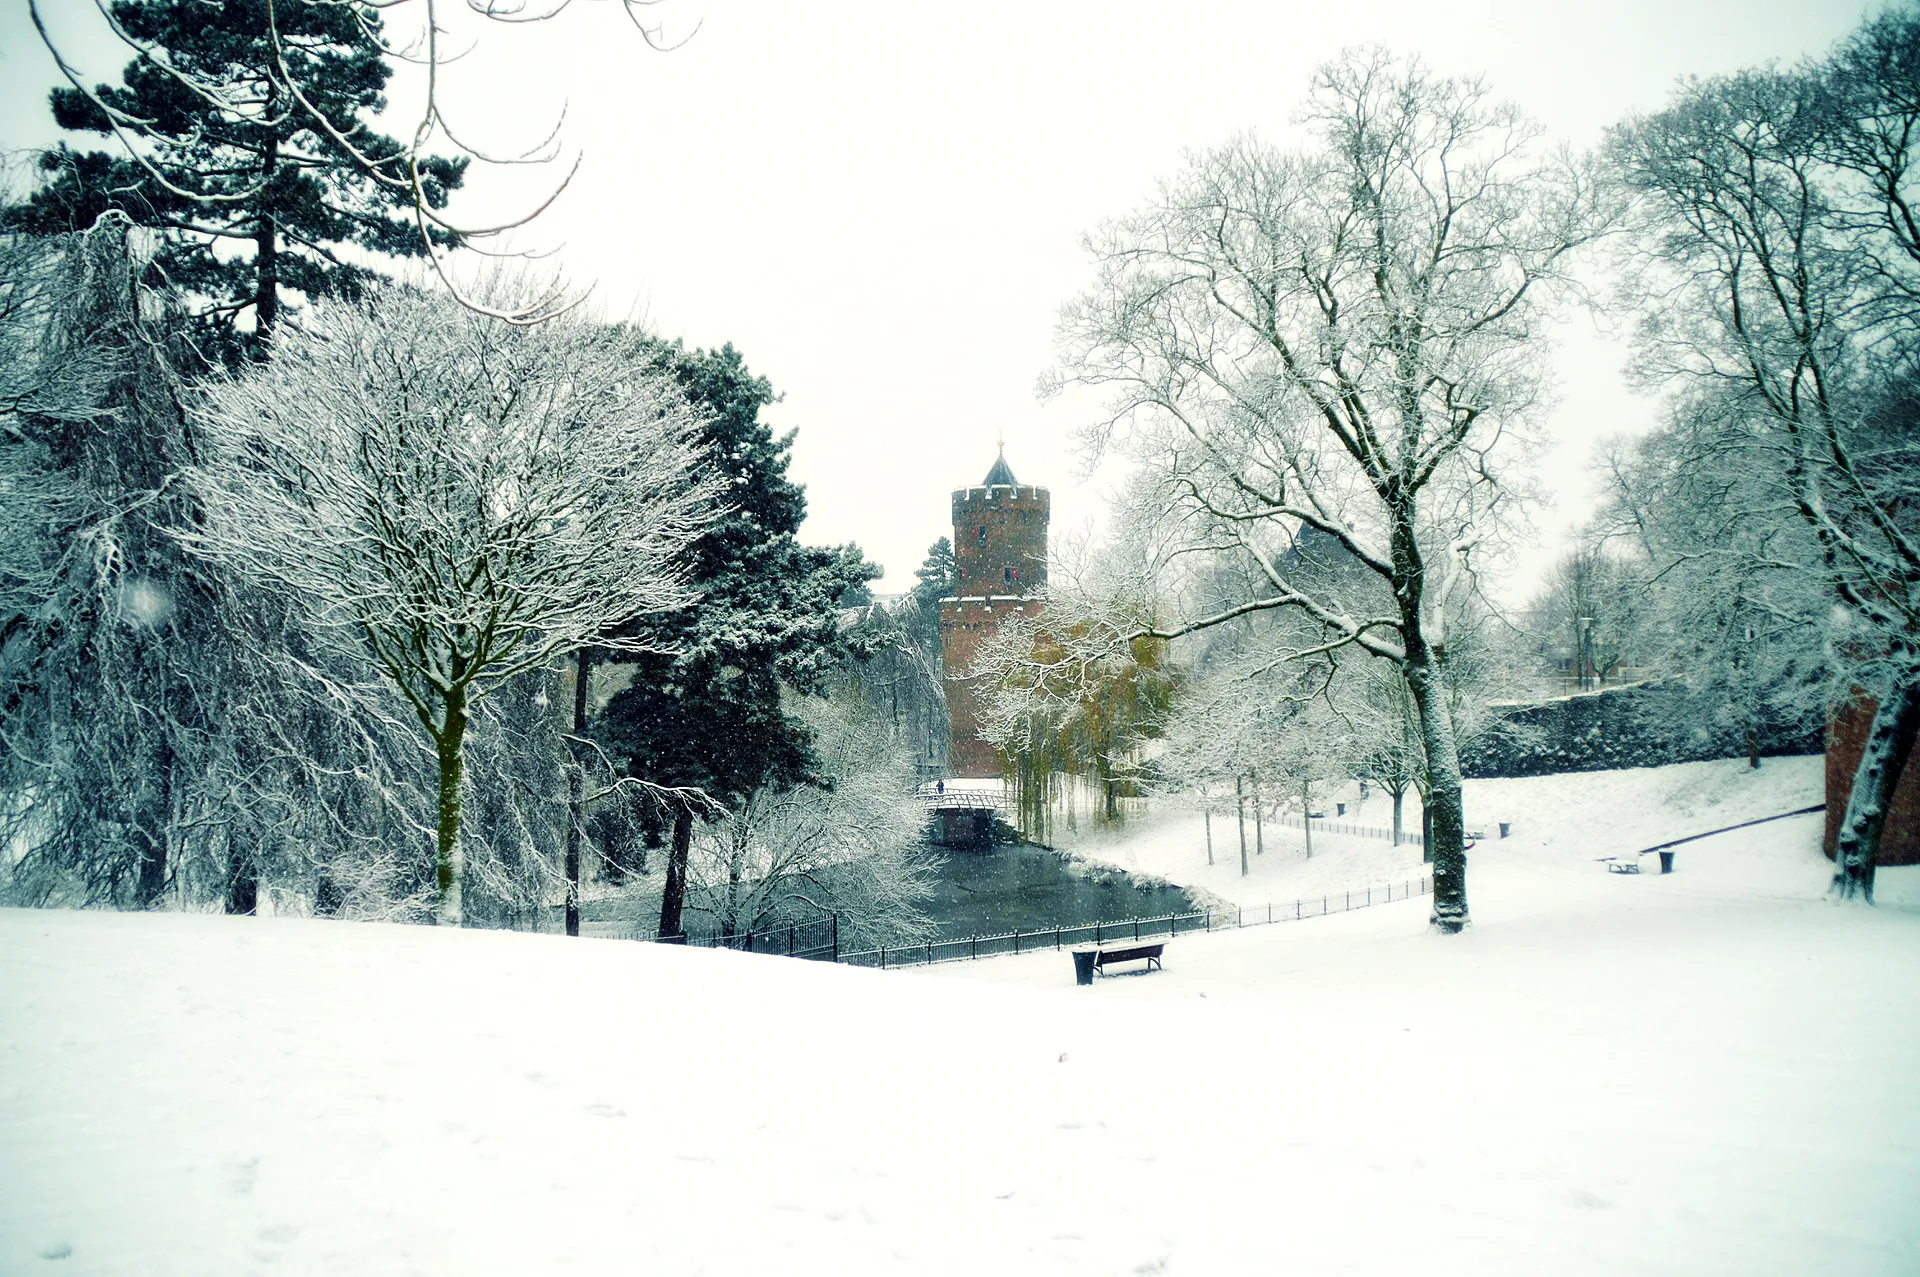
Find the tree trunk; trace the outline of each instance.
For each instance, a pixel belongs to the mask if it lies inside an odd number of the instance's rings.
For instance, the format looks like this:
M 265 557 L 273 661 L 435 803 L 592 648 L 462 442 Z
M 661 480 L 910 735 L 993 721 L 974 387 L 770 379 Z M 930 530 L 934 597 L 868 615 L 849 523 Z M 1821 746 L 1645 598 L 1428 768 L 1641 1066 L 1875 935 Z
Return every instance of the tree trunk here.
M 224 907 L 227 914 L 252 915 L 257 912 L 259 883 L 258 867 L 249 852 L 230 852 L 227 879 L 227 889 Z
M 1311 815 L 1310 782 L 1302 780 L 1303 826 L 1305 842 L 1306 859 L 1311 859 L 1312 853 Z
M 1253 808 L 1255 827 L 1255 850 L 1256 856 L 1264 854 L 1262 804 L 1257 774 L 1249 772 L 1253 793 Z
M 585 764 L 581 754 L 585 747 L 577 742 L 570 747 L 568 762 L 568 800 L 564 866 L 565 890 L 565 934 L 574 937 L 580 935 L 580 897 L 582 840 L 584 817 Z M 590 650 L 582 646 L 576 653 L 576 661 L 572 731 L 575 737 L 583 737 L 586 731 L 591 658 Z
M 1392 806 L 1392 845 L 1398 847 L 1403 841 L 1403 811 L 1404 787 L 1391 790 Z
M 437 844 L 436 849 L 437 923 L 442 926 L 463 926 L 463 907 L 464 865 L 460 831 L 463 775 L 463 741 L 467 723 L 466 690 L 462 686 L 444 694 L 445 718 L 436 740 L 439 767 Z
M 1207 859 L 1208 865 L 1211 866 L 1215 863 L 1211 835 L 1211 818 L 1210 807 L 1203 809 L 1203 820 L 1205 828 Z
M 1920 671 L 1910 671 L 1876 708 L 1863 752 L 1854 774 L 1844 819 L 1836 843 L 1835 870 L 1830 892 L 1837 899 L 1859 898 L 1871 904 L 1879 849 L 1892 800 L 1920 730 Z
M 261 168 L 261 181 L 267 190 L 263 192 L 263 208 L 255 232 L 256 251 L 255 348 L 257 357 L 264 358 L 277 320 L 278 254 L 276 218 L 270 210 L 271 191 L 277 166 L 278 137 L 270 137 L 265 146 Z M 275 95 L 269 92 L 266 114 L 275 115 Z
M 144 822 L 140 832 L 140 856 L 137 873 L 135 907 L 142 910 L 155 908 L 163 895 L 169 866 L 169 828 L 172 824 L 172 787 L 173 753 L 165 722 L 160 727 L 160 754 L 157 764 L 159 795 L 152 807 L 159 817 L 157 825 L 153 821 Z M 163 696 L 161 713 L 164 719 L 165 703 Z
M 1424 660 L 1415 663 L 1415 655 L 1426 657 L 1424 645 L 1411 641 L 1406 676 L 1417 712 L 1427 764 L 1428 784 L 1423 806 L 1428 832 L 1426 852 L 1433 865 L 1434 903 L 1431 924 L 1445 935 L 1459 933 L 1469 923 L 1460 771 L 1455 739 L 1438 670 Z
M 692 831 L 693 816 L 690 810 L 682 809 L 675 814 L 671 846 L 668 862 L 658 934 L 659 939 L 681 938 L 684 934 L 682 920 L 686 891 L 686 879 Z
M 1243 777 L 1236 775 L 1236 795 L 1238 815 L 1240 858 L 1242 876 L 1248 876 L 1249 870 L 1245 824 L 1245 803 Z
M 1750 769 L 1758 769 L 1760 765 L 1760 760 L 1757 730 L 1750 724 L 1745 730 L 1745 740 L 1748 752 Z

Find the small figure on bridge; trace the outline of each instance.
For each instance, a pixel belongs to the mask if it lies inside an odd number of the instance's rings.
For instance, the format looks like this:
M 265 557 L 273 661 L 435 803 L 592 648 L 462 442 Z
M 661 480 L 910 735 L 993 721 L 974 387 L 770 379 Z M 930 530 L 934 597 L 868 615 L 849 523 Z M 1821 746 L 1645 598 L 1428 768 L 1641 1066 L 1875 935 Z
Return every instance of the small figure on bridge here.
M 944 795 L 944 779 L 936 780 L 936 793 L 940 795 Z

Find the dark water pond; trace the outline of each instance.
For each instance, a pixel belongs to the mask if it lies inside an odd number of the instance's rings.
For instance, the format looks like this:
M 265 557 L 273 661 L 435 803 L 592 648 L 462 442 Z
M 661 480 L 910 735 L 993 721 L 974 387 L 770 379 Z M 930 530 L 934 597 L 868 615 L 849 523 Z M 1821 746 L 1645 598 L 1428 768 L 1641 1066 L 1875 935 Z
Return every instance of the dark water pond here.
M 931 850 L 936 869 L 934 892 L 926 907 L 939 939 L 1040 930 L 1095 922 L 1164 916 L 1197 910 L 1191 899 L 1178 888 L 1137 881 L 1122 872 L 1078 865 L 1041 848 L 1022 845 L 997 845 L 983 852 Z M 583 901 L 584 931 L 598 935 L 652 934 L 660 910 L 657 891 Z M 556 907 L 544 920 L 543 930 L 561 930 L 563 913 Z M 696 930 L 705 926 L 693 911 L 688 924 Z
M 1124 873 L 1077 865 L 1039 847 L 1002 845 L 983 851 L 934 851 L 938 869 L 934 895 L 927 908 L 941 938 L 1036 930 L 1108 920 L 1161 916 L 1196 910 L 1193 901 L 1179 888 L 1137 881 Z

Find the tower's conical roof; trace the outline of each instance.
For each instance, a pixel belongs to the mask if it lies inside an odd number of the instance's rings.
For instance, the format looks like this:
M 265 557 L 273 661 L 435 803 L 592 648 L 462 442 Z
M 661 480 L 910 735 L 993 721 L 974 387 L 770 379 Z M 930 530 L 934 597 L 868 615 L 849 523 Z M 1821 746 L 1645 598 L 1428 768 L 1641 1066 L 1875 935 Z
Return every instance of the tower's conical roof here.
M 1007 464 L 1003 452 L 997 459 L 985 478 L 983 485 L 988 487 L 999 486 L 1017 486 L 1017 481 Z

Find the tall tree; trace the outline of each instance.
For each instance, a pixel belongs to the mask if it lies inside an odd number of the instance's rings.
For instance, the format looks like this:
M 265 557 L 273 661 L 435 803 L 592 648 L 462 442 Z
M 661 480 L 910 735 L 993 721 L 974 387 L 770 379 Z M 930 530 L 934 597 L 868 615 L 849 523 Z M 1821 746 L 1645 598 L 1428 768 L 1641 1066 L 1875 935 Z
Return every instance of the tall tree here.
M 809 780 L 813 762 L 808 728 L 783 707 L 783 691 L 817 692 L 839 661 L 838 602 L 848 590 L 879 575 L 855 547 L 804 547 L 796 538 L 805 514 L 804 490 L 786 476 L 794 433 L 776 437 L 759 415 L 776 398 L 769 382 L 752 374 L 731 345 L 717 352 L 689 351 L 679 344 L 654 342 L 639 357 L 649 371 L 672 378 L 705 417 L 696 437 L 717 474 L 723 512 L 689 548 L 689 586 L 700 595 L 698 605 L 650 624 L 656 650 L 635 655 L 633 682 L 611 699 L 599 723 L 604 740 L 625 762 L 629 774 L 661 786 L 696 788 L 727 809 L 759 790 L 791 788 Z M 684 801 L 673 812 L 659 935 L 683 935 L 689 853 L 700 808 Z
M 236 320 L 262 349 L 277 325 L 287 289 L 308 297 L 357 295 L 374 275 L 369 267 L 340 253 L 342 245 L 396 257 L 425 252 L 423 232 L 442 247 L 459 242 L 453 232 L 415 217 L 414 201 L 439 210 L 463 180 L 467 159 L 420 155 L 371 129 L 371 117 L 384 107 L 390 68 L 383 54 L 380 11 L 372 6 L 249 0 L 210 5 L 193 0 L 118 0 L 108 8 L 117 34 L 137 52 L 117 85 L 59 87 L 51 93 L 52 114 L 63 129 L 119 137 L 119 153 L 55 148 L 41 158 L 46 181 L 25 204 L 6 210 L 6 225 L 34 233 L 82 230 L 110 208 L 166 235 L 155 263 L 174 285 L 199 298 L 198 313 L 216 350 L 236 350 Z
M 25 903 L 90 903 L 149 908 L 167 899 L 252 913 L 269 887 L 308 898 L 320 913 L 404 914 L 416 873 L 393 834 L 418 797 L 416 747 L 398 732 L 356 668 L 320 654 L 289 612 L 181 551 L 181 534 L 197 525 L 198 507 L 181 476 L 202 443 L 182 410 L 181 358 L 169 296 L 150 288 L 152 235 L 112 212 L 81 235 L 0 238 L 0 604 L 0 788 L 14 797 L 0 814 L 6 898 Z
M 1920 221 L 1914 217 L 1914 143 L 1920 135 L 1920 8 L 1908 3 L 1874 18 L 1827 59 L 1789 70 L 1767 68 L 1688 84 L 1665 111 L 1620 125 L 1610 140 L 1612 158 L 1635 200 L 1638 301 L 1648 319 L 1643 360 L 1651 376 L 1679 384 L 1718 430 L 1716 447 L 1740 456 L 1749 479 L 1729 517 L 1761 528 L 1797 521 L 1812 552 L 1798 562 L 1828 590 L 1838 695 L 1873 700 L 1873 720 L 1838 837 L 1835 894 L 1871 900 L 1874 866 L 1891 798 L 1920 728 L 1920 470 L 1909 387 L 1920 363 Z
M 1597 199 L 1582 165 L 1536 151 L 1537 129 L 1475 79 L 1447 79 L 1379 52 L 1350 55 L 1316 73 L 1306 115 L 1320 139 L 1312 150 L 1284 153 L 1247 137 L 1198 157 L 1145 208 L 1093 236 L 1098 282 L 1062 314 L 1063 378 L 1116 390 L 1110 418 L 1092 434 L 1095 448 L 1122 443 L 1160 480 L 1158 500 L 1182 519 L 1195 545 L 1229 548 L 1249 563 L 1253 589 L 1216 612 L 1157 621 L 1148 632 L 1170 640 L 1260 610 L 1300 611 L 1319 629 L 1314 641 L 1274 657 L 1300 660 L 1344 649 L 1398 665 L 1415 703 L 1433 796 L 1434 927 L 1456 933 L 1468 923 L 1457 739 L 1445 706 L 1449 600 L 1472 588 L 1474 552 L 1496 533 L 1511 493 L 1502 481 L 1503 441 L 1528 427 L 1542 370 L 1537 317 L 1571 250 L 1598 233 Z M 1287 556 L 1305 527 L 1338 545 L 1371 583 L 1362 592 L 1306 580 Z
M 596 638 L 613 647 L 645 648 L 646 636 L 600 639 L 614 624 L 684 607 L 690 601 L 684 553 L 707 524 L 717 484 L 695 476 L 694 416 L 671 379 L 634 370 L 630 339 L 565 318 L 537 327 L 509 327 L 413 290 L 387 286 L 359 302 L 316 305 L 313 336 L 278 344 L 273 361 L 208 386 L 194 419 L 205 441 L 193 481 L 203 500 L 204 522 L 189 538 L 201 552 L 301 607 L 337 648 L 381 668 L 431 740 L 437 757 L 436 880 L 440 921 L 463 923 L 462 812 L 466 735 L 481 700 Z

